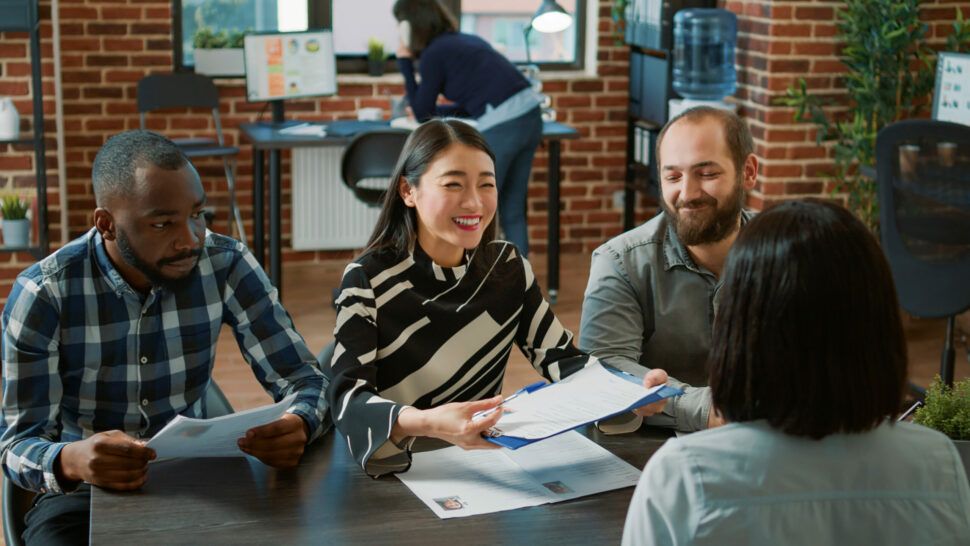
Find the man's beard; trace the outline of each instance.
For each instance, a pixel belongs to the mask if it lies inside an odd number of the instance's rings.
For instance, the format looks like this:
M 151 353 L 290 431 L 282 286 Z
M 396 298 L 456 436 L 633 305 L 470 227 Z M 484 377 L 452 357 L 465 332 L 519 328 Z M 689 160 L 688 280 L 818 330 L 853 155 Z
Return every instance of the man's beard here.
M 116 240 L 120 253 L 125 262 L 140 272 L 155 286 L 174 292 L 181 290 L 188 285 L 193 275 L 198 270 L 198 264 L 186 274 L 180 277 L 173 278 L 165 276 L 161 270 L 164 265 L 180 261 L 191 257 L 199 257 L 202 251 L 201 247 L 194 250 L 174 257 L 160 259 L 153 266 L 139 256 L 122 230 L 118 228 Z
M 744 194 L 741 182 L 741 175 L 739 172 L 734 190 L 720 205 L 714 198 L 707 195 L 688 202 L 678 200 L 674 205 L 674 210 L 671 210 L 666 201 L 661 199 L 663 208 L 672 222 L 676 234 L 682 245 L 691 246 L 714 243 L 724 240 L 737 229 L 739 217 L 743 206 Z M 685 218 L 680 215 L 680 208 L 687 206 L 695 207 L 702 205 L 709 205 L 704 211 L 704 216 L 697 218 Z M 713 213 L 709 211 L 713 206 Z

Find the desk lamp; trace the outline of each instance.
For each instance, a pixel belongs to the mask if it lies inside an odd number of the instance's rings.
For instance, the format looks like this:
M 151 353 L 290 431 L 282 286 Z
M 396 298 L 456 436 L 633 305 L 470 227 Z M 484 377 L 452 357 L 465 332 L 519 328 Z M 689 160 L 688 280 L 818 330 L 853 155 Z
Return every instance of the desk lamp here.
M 527 64 L 532 65 L 529 41 L 529 35 L 533 28 L 539 32 L 548 33 L 553 33 L 562 31 L 569 27 L 572 23 L 572 16 L 566 12 L 566 10 L 553 0 L 543 0 L 540 6 L 533 16 L 529 25 L 524 28 L 524 34 L 527 59 Z
M 529 41 L 529 36 L 533 28 L 541 33 L 553 33 L 563 31 L 572 24 L 572 16 L 554 0 L 543 0 L 540 6 L 532 17 L 530 24 L 525 27 L 523 32 L 525 41 L 527 63 L 522 70 L 536 92 L 541 94 L 542 85 L 538 78 L 538 66 L 532 63 Z M 548 96 L 542 94 L 543 101 L 543 120 L 555 121 L 555 112 L 549 108 L 550 101 Z

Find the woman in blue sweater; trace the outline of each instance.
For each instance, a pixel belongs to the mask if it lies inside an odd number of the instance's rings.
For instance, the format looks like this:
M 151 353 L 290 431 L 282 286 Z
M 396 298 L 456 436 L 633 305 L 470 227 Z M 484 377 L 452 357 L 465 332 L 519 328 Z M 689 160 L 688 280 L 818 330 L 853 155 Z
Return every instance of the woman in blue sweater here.
M 407 97 L 415 117 L 422 122 L 434 116 L 453 116 L 474 118 L 480 131 L 494 152 L 499 196 L 499 220 L 506 239 L 517 245 L 523 255 L 528 255 L 528 238 L 526 220 L 526 194 L 534 153 L 541 139 L 542 127 L 540 98 L 516 67 L 481 38 L 459 32 L 455 19 L 438 0 L 397 0 L 392 12 L 402 26 L 402 43 L 397 52 L 398 66 L 404 78 Z M 446 106 L 436 104 L 439 93 L 454 104 Z M 420 85 L 415 78 L 414 60 L 419 60 Z

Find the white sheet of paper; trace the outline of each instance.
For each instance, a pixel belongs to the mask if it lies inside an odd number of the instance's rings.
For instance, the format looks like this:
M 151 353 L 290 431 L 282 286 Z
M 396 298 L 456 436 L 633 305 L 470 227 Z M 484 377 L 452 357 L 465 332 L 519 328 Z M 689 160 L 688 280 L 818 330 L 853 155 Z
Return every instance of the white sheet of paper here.
M 429 452 L 414 453 L 411 470 L 396 476 L 441 519 L 470 516 L 556 502 L 635 485 L 639 479 L 640 471 L 579 433 L 573 431 L 515 450 L 479 450 L 467 451 L 455 446 Z
M 276 421 L 282 417 L 291 406 L 296 397 L 295 392 L 277 403 L 210 419 L 200 419 L 190 418 L 179 415 L 147 442 L 146 446 L 155 450 L 157 459 L 180 457 L 212 457 L 245 456 L 236 443 L 238 439 L 244 437 L 247 430 Z
M 514 411 L 504 414 L 495 427 L 505 435 L 530 439 L 546 438 L 563 430 L 574 428 L 622 411 L 651 393 L 659 390 L 662 386 L 646 389 L 640 384 L 624 379 L 605 369 L 598 361 L 557 383 L 518 397 L 503 406 Z

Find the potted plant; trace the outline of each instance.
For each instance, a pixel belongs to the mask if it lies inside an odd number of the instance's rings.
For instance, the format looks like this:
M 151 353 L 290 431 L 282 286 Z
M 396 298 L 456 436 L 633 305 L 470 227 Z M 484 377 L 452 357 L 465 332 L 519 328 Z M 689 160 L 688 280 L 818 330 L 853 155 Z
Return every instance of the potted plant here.
M 954 443 L 963 460 L 964 466 L 970 475 L 970 378 L 954 383 L 953 387 L 945 386 L 938 375 L 927 391 L 924 405 L 916 411 L 913 421 L 940 431 L 947 435 Z
M 384 72 L 384 63 L 388 56 L 384 49 L 384 43 L 377 38 L 371 37 L 368 42 L 368 60 L 369 72 L 371 76 L 381 76 Z
M 875 167 L 875 137 L 879 130 L 892 122 L 918 116 L 928 103 L 925 98 L 932 93 L 935 73 L 934 51 L 927 46 L 927 25 L 921 21 L 920 0 L 846 0 L 844 10 L 837 10 L 837 40 L 844 45 L 840 59 L 847 69 L 843 79 L 847 97 L 840 102 L 850 107 L 847 113 L 829 114 L 822 107 L 832 102 L 823 99 L 822 94 L 831 94 L 829 88 L 817 95 L 808 91 L 803 78 L 776 102 L 796 108 L 795 121 L 808 121 L 817 127 L 817 143 L 831 142 L 834 155 L 834 168 L 825 177 L 836 183 L 833 193 L 846 192 L 849 206 L 874 232 L 878 233 L 878 208 L 876 181 L 861 174 L 861 167 Z M 945 46 L 948 51 L 966 51 L 970 45 L 970 20 L 965 21 L 957 8 L 957 20 Z
M 214 33 L 211 27 L 204 27 L 197 30 L 193 35 L 194 56 L 195 68 L 196 73 L 212 76 L 244 76 L 245 70 L 243 51 L 243 44 L 244 32 L 236 30 L 230 31 L 223 29 Z
M 27 217 L 29 206 L 29 202 L 16 192 L 8 189 L 0 193 L 0 214 L 2 214 L 2 222 L 0 222 L 4 246 L 9 247 L 29 247 L 30 235 L 30 221 Z

